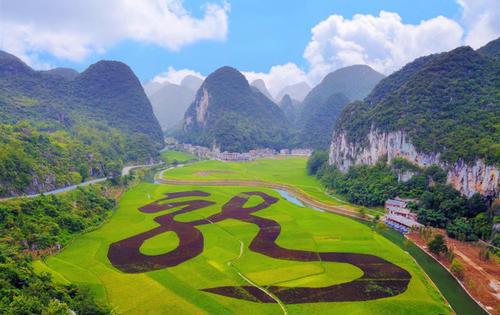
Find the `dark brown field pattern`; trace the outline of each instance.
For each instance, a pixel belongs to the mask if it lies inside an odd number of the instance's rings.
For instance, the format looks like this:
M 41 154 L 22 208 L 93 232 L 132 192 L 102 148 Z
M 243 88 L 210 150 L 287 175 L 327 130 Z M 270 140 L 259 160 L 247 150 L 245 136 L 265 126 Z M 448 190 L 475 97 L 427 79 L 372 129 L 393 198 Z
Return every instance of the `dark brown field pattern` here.
M 140 212 L 151 213 L 177 208 L 181 208 L 171 213 L 159 216 L 154 219 L 160 226 L 151 230 L 111 244 L 108 253 L 108 258 L 115 267 L 127 273 L 139 273 L 171 267 L 186 261 L 202 253 L 204 242 L 203 235 L 195 226 L 219 222 L 229 218 L 258 225 L 259 231 L 250 244 L 249 250 L 277 259 L 297 261 L 316 261 L 346 263 L 356 266 L 363 271 L 363 276 L 350 282 L 317 288 L 309 287 L 296 287 L 270 286 L 265 287 L 266 291 L 272 294 L 286 304 L 353 301 L 364 301 L 394 296 L 403 293 L 407 289 L 411 276 L 407 271 L 394 264 L 374 255 L 350 253 L 321 252 L 287 249 L 279 246 L 276 241 L 281 231 L 281 225 L 273 220 L 252 215 L 252 213 L 262 210 L 279 201 L 279 199 L 261 192 L 248 192 L 235 196 L 223 206 L 221 212 L 204 219 L 188 222 L 176 222 L 175 216 L 215 204 L 215 202 L 204 200 L 194 200 L 173 202 L 170 200 L 182 197 L 206 197 L 211 194 L 199 191 L 168 193 L 166 197 L 139 208 Z M 255 302 L 276 303 L 274 299 L 255 286 L 228 286 L 203 289 L 203 291 L 221 295 Z M 144 241 L 167 231 L 175 232 L 180 240 L 177 248 L 165 254 L 151 256 L 140 253 L 140 248 Z M 264 201 L 252 207 L 243 207 L 251 196 L 259 196 Z

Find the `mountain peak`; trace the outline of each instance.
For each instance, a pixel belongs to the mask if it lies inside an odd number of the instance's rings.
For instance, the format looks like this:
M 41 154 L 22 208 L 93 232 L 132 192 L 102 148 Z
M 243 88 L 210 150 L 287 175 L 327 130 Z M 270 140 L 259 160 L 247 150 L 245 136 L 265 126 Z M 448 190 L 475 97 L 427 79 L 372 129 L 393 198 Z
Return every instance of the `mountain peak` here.
M 207 146 L 218 145 L 222 150 L 235 151 L 244 151 L 259 147 L 280 147 L 288 135 L 287 120 L 280 108 L 260 92 L 254 91 L 255 87 L 250 87 L 247 80 L 238 70 L 227 66 L 218 69 L 208 76 L 199 90 L 194 101 L 186 111 L 183 128 L 184 132 L 183 141 Z
M 117 94 L 114 96 L 117 96 L 128 89 L 135 89 L 138 87 L 142 90 L 140 82 L 133 72 L 130 67 L 123 63 L 118 61 L 113 61 L 103 60 L 91 65 L 75 79 L 78 83 L 86 86 L 85 90 L 87 94 L 96 92 L 101 93 L 107 90 L 112 94 Z
M 35 71 L 32 69 L 21 60 L 17 57 L 4 51 L 0 51 L 0 75 L 2 76 L 6 75 L 10 75 L 27 74 Z
M 265 95 L 268 99 L 273 100 L 273 98 L 269 92 L 264 81 L 261 79 L 257 79 L 253 81 L 252 80 L 251 86 L 255 87 L 258 91 Z
M 208 76 L 204 82 L 203 86 L 205 86 L 209 88 L 213 85 L 223 84 L 230 88 L 239 88 L 237 89 L 245 88 L 249 89 L 249 84 L 243 74 L 236 69 L 232 67 L 228 66 L 224 66 L 219 68 L 213 72 Z
M 384 75 L 376 71 L 369 66 L 361 64 L 356 64 L 358 65 L 353 65 L 344 67 L 331 72 L 324 77 L 320 84 L 326 84 L 330 81 L 338 81 L 339 79 L 345 82 L 346 81 L 352 78 L 363 78 L 367 79 L 371 81 L 380 81 L 384 76 Z M 345 95 L 352 99 L 353 96 L 354 95 Z
M 61 77 L 67 80 L 72 80 L 76 78 L 79 74 L 78 71 L 75 70 L 71 68 L 59 67 L 48 70 L 42 71 L 42 73 Z
M 491 41 L 482 47 L 477 50 L 478 53 L 484 56 L 486 56 L 496 58 L 500 57 L 500 37 L 496 39 Z
M 293 99 L 298 101 L 302 101 L 311 90 L 311 88 L 307 83 L 302 81 L 291 85 L 285 86 L 276 96 L 276 100 L 280 100 L 287 94 Z

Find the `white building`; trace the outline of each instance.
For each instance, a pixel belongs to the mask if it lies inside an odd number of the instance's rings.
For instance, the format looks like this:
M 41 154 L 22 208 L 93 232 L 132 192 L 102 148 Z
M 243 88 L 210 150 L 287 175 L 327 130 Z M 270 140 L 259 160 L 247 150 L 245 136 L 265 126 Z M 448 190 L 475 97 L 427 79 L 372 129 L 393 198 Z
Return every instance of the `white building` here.
M 415 227 L 419 227 L 423 225 L 417 222 L 417 214 L 410 211 L 407 207 L 409 202 L 414 202 L 414 199 L 403 199 L 397 197 L 393 199 L 388 199 L 385 203 L 385 208 L 387 212 L 387 215 L 385 215 L 385 220 L 386 224 L 393 228 L 400 231 L 404 233 L 408 232 L 410 228 Z

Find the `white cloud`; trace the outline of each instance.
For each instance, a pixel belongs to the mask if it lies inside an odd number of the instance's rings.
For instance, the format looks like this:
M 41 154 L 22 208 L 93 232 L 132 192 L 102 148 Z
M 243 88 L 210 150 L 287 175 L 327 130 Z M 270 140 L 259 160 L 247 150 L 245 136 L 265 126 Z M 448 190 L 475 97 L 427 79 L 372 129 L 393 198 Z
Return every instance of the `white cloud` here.
M 309 76 L 312 81 L 317 81 L 329 72 L 344 66 L 355 64 L 367 64 L 379 71 L 387 74 L 398 69 L 405 64 L 420 56 L 452 49 L 460 45 L 463 34 L 461 26 L 453 20 L 440 16 L 427 20 L 422 21 L 416 25 L 403 23 L 401 17 L 396 13 L 381 11 L 378 16 L 357 14 L 351 19 L 346 19 L 339 15 L 332 15 L 312 28 L 312 38 L 305 50 L 304 56 L 309 63 L 310 69 Z
M 80 61 L 93 52 L 102 52 L 118 42 L 125 40 L 133 40 L 157 45 L 175 51 L 186 45 L 201 40 L 224 40 L 227 36 L 229 4 L 218 5 L 209 3 L 204 8 L 204 15 L 200 18 L 193 17 L 183 6 L 181 0 L 105 0 L 75 0 L 71 1 L 61 0 L 31 1 L 29 5 L 17 0 L 3 0 L 0 12 L 0 48 L 20 56 L 30 63 L 38 52 L 47 52 L 58 58 Z
M 475 49 L 500 36 L 500 0 L 455 0 L 463 8 L 460 22 L 442 16 L 438 16 L 415 24 L 404 23 L 402 19 L 397 13 L 381 11 L 378 15 L 368 15 L 358 14 L 349 19 L 339 15 L 332 15 L 320 22 L 311 29 L 312 36 L 303 54 L 309 65 L 308 69 L 304 71 L 292 63 L 281 66 L 272 67 L 268 73 L 244 72 L 249 81 L 259 78 L 265 81 L 271 94 L 275 95 L 283 86 L 302 81 L 315 85 L 327 74 L 339 68 L 355 64 L 366 64 L 383 73 L 389 74 L 421 56 L 450 50 L 462 45 L 470 45 Z
M 177 70 L 173 67 L 169 67 L 167 71 L 159 74 L 152 79 L 151 82 L 163 83 L 166 82 L 177 84 L 180 84 L 181 82 L 186 76 L 191 75 L 195 76 L 201 79 L 204 79 L 204 76 L 200 73 L 190 69 L 183 69 Z
M 257 79 L 261 79 L 265 82 L 266 86 L 273 97 L 277 95 L 284 87 L 289 85 L 301 82 L 308 82 L 308 79 L 304 71 L 297 66 L 296 64 L 292 63 L 286 63 L 288 64 L 278 65 L 271 67 L 268 73 L 258 72 L 254 72 L 249 71 L 247 72 L 242 72 L 250 83 Z
M 463 9 L 462 16 L 462 20 L 467 30 L 465 39 L 465 43 L 474 48 L 478 48 L 490 41 L 497 38 L 500 34 L 500 1 L 496 0 L 456 0 Z

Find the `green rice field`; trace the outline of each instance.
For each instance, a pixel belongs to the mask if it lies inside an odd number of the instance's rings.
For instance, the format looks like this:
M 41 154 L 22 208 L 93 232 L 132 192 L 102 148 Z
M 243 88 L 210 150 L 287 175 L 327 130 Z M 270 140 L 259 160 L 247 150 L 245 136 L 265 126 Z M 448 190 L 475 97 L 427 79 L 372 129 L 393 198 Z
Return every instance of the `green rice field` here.
M 94 293 L 99 303 L 106 304 L 117 314 L 191 314 L 195 313 L 226 314 L 301 314 L 449 314 L 451 310 L 436 288 L 409 254 L 367 226 L 354 220 L 338 215 L 298 206 L 284 199 L 273 189 L 245 187 L 174 186 L 142 183 L 124 194 L 116 211 L 109 221 L 99 229 L 78 237 L 60 253 L 45 260 L 35 262 L 34 267 L 41 272 L 51 272 L 56 281 L 67 283 L 71 282 L 88 288 Z M 357 253 L 377 256 L 407 271 L 412 277 L 404 292 L 389 297 L 360 301 L 303 303 L 297 304 L 260 303 L 212 293 L 202 290 L 216 287 L 249 285 L 249 281 L 260 288 L 279 286 L 289 288 L 304 287 L 315 288 L 348 283 L 362 276 L 363 271 L 349 263 L 318 261 L 295 261 L 273 258 L 249 249 L 249 245 L 259 232 L 259 226 L 233 219 L 196 226 L 203 236 L 203 247 L 201 253 L 175 266 L 137 273 L 126 273 L 115 267 L 108 258 L 108 251 L 111 244 L 159 227 L 154 218 L 179 209 L 168 209 L 153 213 L 144 213 L 137 209 L 164 197 L 167 193 L 198 190 L 211 194 L 204 197 L 181 197 L 174 201 L 185 201 L 200 199 L 215 202 L 208 207 L 177 215 L 174 220 L 181 222 L 189 222 L 203 219 L 220 212 L 223 205 L 233 197 L 249 191 L 260 191 L 279 200 L 275 203 L 253 214 L 258 217 L 275 220 L 282 228 L 276 243 L 282 248 L 318 252 Z M 174 250 L 179 244 L 179 238 L 174 232 L 165 232 L 145 240 L 139 248 L 142 255 L 160 255 Z M 314 186 L 313 178 L 304 182 L 293 172 L 287 172 L 278 179 L 305 188 Z M 262 164 L 267 170 L 259 171 L 264 179 L 272 179 L 277 170 L 271 165 Z M 213 160 L 190 165 L 197 171 L 212 170 Z M 248 207 L 259 204 L 259 197 L 253 196 L 248 200 Z M 175 170 L 178 177 L 190 169 L 185 167 Z M 299 168 L 303 161 L 294 159 L 292 164 Z M 227 170 L 233 170 L 238 167 L 237 163 L 228 165 Z

